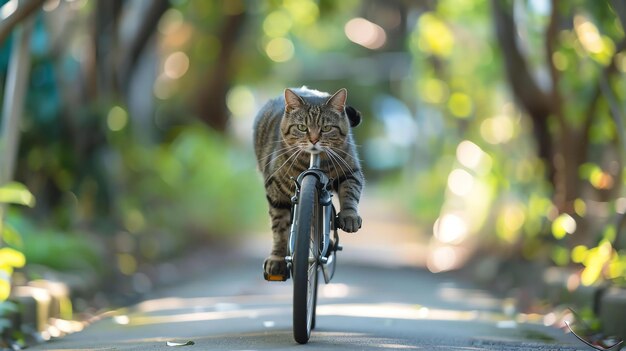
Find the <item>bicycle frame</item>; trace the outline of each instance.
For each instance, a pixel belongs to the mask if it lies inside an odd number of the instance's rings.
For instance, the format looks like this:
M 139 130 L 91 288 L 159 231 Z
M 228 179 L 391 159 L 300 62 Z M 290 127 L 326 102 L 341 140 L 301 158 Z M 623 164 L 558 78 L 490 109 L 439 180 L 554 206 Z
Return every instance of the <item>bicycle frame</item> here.
M 293 207 L 292 210 L 292 223 L 290 232 L 289 247 L 290 256 L 286 258 L 288 263 L 290 263 L 294 248 L 296 233 L 296 229 L 293 223 L 293 214 L 296 213 L 300 189 L 300 185 L 305 176 L 312 175 L 316 177 L 318 181 L 319 206 L 321 206 L 322 220 L 322 235 L 321 240 L 322 246 L 322 250 L 316 258 L 319 264 L 322 268 L 325 283 L 328 283 L 332 278 L 334 271 L 333 269 L 331 273 L 328 267 L 334 263 L 334 255 L 328 255 L 331 241 L 330 234 L 333 226 L 335 211 L 332 202 L 332 194 L 329 189 L 330 181 L 329 177 L 320 169 L 321 158 L 319 153 L 311 155 L 309 168 L 300 174 L 295 181 L 296 185 L 296 193 L 292 200 Z M 339 245 L 333 249 L 338 249 Z

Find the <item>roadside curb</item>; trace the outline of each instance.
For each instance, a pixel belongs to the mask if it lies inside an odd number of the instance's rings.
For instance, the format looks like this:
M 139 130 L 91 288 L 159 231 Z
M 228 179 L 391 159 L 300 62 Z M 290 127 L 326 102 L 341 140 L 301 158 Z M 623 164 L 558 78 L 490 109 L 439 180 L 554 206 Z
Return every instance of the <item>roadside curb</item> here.
M 626 340 L 626 289 L 615 287 L 611 287 L 602 291 L 599 301 L 598 312 L 600 320 L 602 324 L 604 332 L 610 335 L 614 335 Z
M 45 278 L 28 281 L 22 281 L 13 286 L 8 302 L 18 305 L 16 309 L 5 309 L 5 313 L 0 318 L 6 319 L 0 342 L 0 347 L 18 350 L 83 330 L 93 322 L 109 315 L 108 311 L 127 304 L 131 304 L 142 296 L 142 294 L 130 297 L 117 292 L 105 297 L 100 296 L 105 282 L 123 286 L 133 280 L 131 276 L 122 277 L 128 281 L 119 281 L 107 275 L 102 276 L 58 272 L 42 267 L 32 266 Z M 211 246 L 200 247 L 179 257 L 161 262 L 155 262 L 155 265 L 162 265 L 172 272 L 165 277 L 153 277 L 153 288 L 171 286 L 200 274 L 210 261 L 216 265 L 234 249 L 230 245 Z M 77 305 L 88 305 L 75 310 L 72 303 L 81 302 Z M 80 312 L 86 308 L 86 312 Z
M 82 330 L 85 323 L 72 320 L 72 305 L 69 286 L 63 282 L 40 279 L 31 281 L 24 285 L 14 286 L 8 301 L 16 305 L 17 309 L 8 313 L 4 317 L 10 322 L 4 331 L 2 340 L 3 346 L 13 349 L 21 349 L 31 345 Z
M 626 289 L 612 286 L 600 285 L 585 286 L 576 281 L 576 270 L 557 267 L 549 267 L 544 273 L 545 296 L 552 304 L 570 304 L 578 308 L 588 308 L 592 310 L 601 323 L 603 334 L 617 336 L 626 339 Z
M 538 301 L 546 303 L 550 306 L 563 309 L 571 308 L 579 312 L 584 310 L 592 311 L 601 324 L 603 333 L 607 335 L 616 336 L 626 339 L 626 289 L 613 286 L 599 284 L 588 286 L 583 285 L 580 280 L 580 268 L 549 266 L 539 263 L 528 262 L 523 265 L 516 261 L 501 261 L 491 258 L 480 258 L 469 264 L 466 272 L 475 281 L 506 296 L 516 298 L 518 309 L 523 310 L 530 308 Z

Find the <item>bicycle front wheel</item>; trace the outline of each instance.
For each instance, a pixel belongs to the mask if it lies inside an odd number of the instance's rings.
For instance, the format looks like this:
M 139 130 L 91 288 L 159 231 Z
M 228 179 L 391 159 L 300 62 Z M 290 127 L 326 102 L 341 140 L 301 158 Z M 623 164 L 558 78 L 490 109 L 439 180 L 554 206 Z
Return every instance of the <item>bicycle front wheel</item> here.
M 294 222 L 296 230 L 296 239 L 294 245 L 294 251 L 292 255 L 293 273 L 293 327 L 294 339 L 301 344 L 307 343 L 314 325 L 316 304 L 318 276 L 318 263 L 322 216 L 319 201 L 317 185 L 319 180 L 314 176 L 310 175 L 303 178 L 296 212 L 294 216 Z

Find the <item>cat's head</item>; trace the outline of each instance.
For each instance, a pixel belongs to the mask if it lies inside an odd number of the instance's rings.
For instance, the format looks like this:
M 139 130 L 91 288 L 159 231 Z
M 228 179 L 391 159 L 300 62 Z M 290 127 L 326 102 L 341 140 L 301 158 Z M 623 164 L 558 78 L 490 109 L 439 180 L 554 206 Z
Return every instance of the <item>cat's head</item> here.
M 335 148 L 343 146 L 346 142 L 351 128 L 357 126 L 361 120 L 361 114 L 351 106 L 346 106 L 347 90 L 342 88 L 330 97 L 322 99 L 315 99 L 318 103 L 312 102 L 312 99 L 304 99 L 292 90 L 286 89 L 284 93 L 285 110 L 281 125 L 281 131 L 284 139 L 288 146 L 295 146 L 310 153 L 320 153 L 326 148 Z

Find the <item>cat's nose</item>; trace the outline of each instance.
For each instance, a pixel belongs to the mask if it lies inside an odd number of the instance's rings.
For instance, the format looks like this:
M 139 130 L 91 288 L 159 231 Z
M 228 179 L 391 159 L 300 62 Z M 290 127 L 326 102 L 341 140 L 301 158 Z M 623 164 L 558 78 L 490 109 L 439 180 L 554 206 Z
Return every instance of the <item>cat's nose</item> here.
M 309 134 L 309 138 L 310 142 L 314 145 L 319 141 L 320 137 L 319 133 L 314 132 L 310 132 Z

